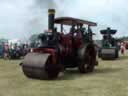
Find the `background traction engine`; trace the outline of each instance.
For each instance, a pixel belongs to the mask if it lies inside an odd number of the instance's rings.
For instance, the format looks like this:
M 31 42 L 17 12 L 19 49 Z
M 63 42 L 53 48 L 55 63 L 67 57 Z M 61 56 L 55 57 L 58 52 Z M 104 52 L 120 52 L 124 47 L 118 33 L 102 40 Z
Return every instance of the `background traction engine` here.
M 47 32 L 41 33 L 39 36 L 40 43 L 38 47 L 33 49 L 33 51 L 27 54 L 21 64 L 22 69 L 25 75 L 30 78 L 45 79 L 54 79 L 58 77 L 59 73 L 64 71 L 67 68 L 71 68 L 78 67 L 78 68 L 81 73 L 92 72 L 96 63 L 96 52 L 95 47 L 92 40 L 92 32 L 90 26 L 96 26 L 96 23 L 91 22 L 77 19 L 73 18 L 67 17 L 54 18 L 55 10 L 53 9 L 49 9 L 48 14 L 49 12 L 49 31 Z M 69 33 L 65 34 L 64 35 L 63 25 L 67 25 L 71 26 L 71 29 Z M 54 27 L 55 24 L 60 24 L 61 26 L 61 32 L 57 32 L 57 28 Z M 87 24 L 88 26 L 88 31 L 85 31 L 84 27 L 83 29 L 83 24 Z
M 119 57 L 118 55 L 120 54 L 118 53 L 119 49 L 117 43 L 117 41 L 111 36 L 113 35 L 118 31 L 114 30 L 113 30 L 109 28 L 105 29 L 107 30 L 101 30 L 100 32 L 103 36 L 102 42 L 102 46 L 99 52 L 99 57 L 101 57 L 101 59 L 115 59 Z

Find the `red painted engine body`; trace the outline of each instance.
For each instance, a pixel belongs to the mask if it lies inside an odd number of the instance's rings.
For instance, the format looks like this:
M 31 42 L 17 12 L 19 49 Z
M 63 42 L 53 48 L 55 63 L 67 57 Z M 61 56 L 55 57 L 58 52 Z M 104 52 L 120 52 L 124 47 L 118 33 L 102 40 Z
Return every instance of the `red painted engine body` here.
M 73 49 L 78 49 L 82 47 L 83 44 L 82 39 L 82 34 L 79 33 L 81 32 L 74 33 L 73 35 L 70 31 L 70 33 L 66 34 L 57 33 L 59 34 L 59 41 L 58 48 L 35 48 L 34 47 L 33 52 L 46 53 L 52 54 L 51 55 L 51 63 L 53 64 L 57 64 L 59 62 L 63 63 L 65 65 L 64 63 L 68 63 L 69 61 L 71 63 L 69 60 L 70 57 L 74 58 L 76 56 L 73 56 L 76 51 L 76 50 Z

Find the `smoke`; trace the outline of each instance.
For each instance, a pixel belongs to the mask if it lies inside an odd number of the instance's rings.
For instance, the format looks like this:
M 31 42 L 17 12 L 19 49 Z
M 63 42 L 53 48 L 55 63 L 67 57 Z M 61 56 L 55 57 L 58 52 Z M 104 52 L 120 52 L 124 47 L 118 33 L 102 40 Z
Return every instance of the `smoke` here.
M 125 0 L 0 0 L 0 38 L 4 37 L 7 38 L 11 39 L 14 38 L 19 38 L 22 40 L 27 40 L 30 36 L 30 35 L 43 32 L 47 27 L 48 23 L 47 22 L 48 16 L 47 12 L 48 8 L 55 8 L 56 10 L 56 17 L 63 16 L 68 16 L 83 19 L 92 21 L 97 22 L 98 26 L 94 28 L 93 29 L 96 34 L 95 38 L 101 38 L 99 31 L 107 27 L 111 27 L 118 30 L 118 34 L 117 32 L 116 36 L 124 36 L 128 35 L 127 30 L 128 24 L 127 26 L 127 21 L 128 9 L 126 3 L 128 2 Z
M 26 34 L 26 29 L 24 27 L 25 23 L 27 23 L 27 21 L 28 21 L 30 17 L 29 8 L 32 4 L 34 2 L 30 2 L 30 0 L 25 1 L 27 0 L 1 0 L 0 3 L 0 38 L 2 38 L 2 37 L 11 39 L 14 38 L 21 38 L 26 37 L 25 32 Z

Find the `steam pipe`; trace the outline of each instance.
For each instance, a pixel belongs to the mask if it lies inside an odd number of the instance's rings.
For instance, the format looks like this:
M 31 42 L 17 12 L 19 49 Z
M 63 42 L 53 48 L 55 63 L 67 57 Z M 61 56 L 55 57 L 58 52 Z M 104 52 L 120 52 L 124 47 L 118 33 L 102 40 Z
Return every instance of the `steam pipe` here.
M 48 28 L 50 31 L 51 29 L 53 33 L 54 31 L 54 25 L 55 13 L 55 9 L 49 9 L 48 12 Z

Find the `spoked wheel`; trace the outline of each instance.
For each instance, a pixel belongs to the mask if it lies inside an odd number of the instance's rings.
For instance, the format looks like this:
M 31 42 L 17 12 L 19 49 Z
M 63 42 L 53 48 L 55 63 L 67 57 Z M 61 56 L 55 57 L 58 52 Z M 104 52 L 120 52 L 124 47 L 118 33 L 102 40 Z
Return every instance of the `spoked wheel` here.
M 88 57 L 87 55 L 85 60 L 81 60 L 78 67 L 80 72 L 83 73 L 88 73 L 89 72 L 88 69 L 90 60 L 89 55 Z
M 94 58 L 90 57 L 90 61 L 88 67 L 87 68 L 87 72 L 93 72 L 96 64 L 96 62 Z
M 94 72 L 93 71 L 96 64 L 96 51 L 93 44 L 89 44 L 86 49 L 84 53 L 84 59 L 82 60 L 81 61 L 79 65 L 79 71 L 82 73 Z

